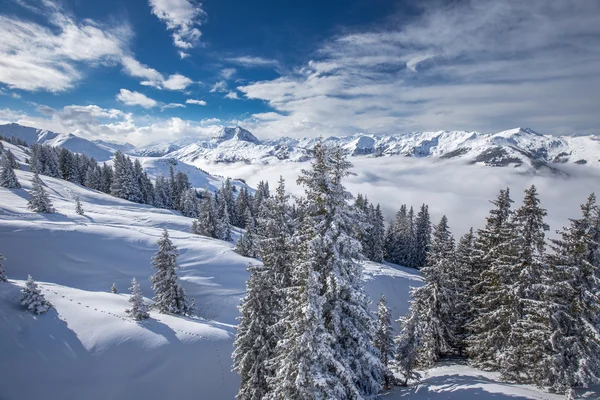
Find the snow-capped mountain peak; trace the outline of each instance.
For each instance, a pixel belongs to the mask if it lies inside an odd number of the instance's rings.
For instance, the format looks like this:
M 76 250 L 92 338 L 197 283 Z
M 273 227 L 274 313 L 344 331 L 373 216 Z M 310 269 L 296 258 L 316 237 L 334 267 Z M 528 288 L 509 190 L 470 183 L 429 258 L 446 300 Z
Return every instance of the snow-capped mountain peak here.
M 257 144 L 260 144 L 260 140 L 255 137 L 252 133 L 245 129 L 239 126 L 234 127 L 223 127 L 217 134 L 213 136 L 212 140 L 216 142 L 221 142 L 231 140 L 235 140 L 249 142 Z

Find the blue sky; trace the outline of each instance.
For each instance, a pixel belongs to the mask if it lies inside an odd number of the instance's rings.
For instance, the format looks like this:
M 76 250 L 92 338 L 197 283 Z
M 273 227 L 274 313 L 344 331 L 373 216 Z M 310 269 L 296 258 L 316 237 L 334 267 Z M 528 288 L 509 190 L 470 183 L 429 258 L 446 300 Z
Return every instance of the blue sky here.
M 260 137 L 336 135 L 355 133 L 398 133 L 417 130 L 467 130 L 496 131 L 523 125 L 550 134 L 598 132 L 600 93 L 600 3 L 586 0 L 551 0 L 513 1 L 463 0 L 445 1 L 339 0 L 317 1 L 163 0 L 94 1 L 80 0 L 0 0 L 0 121 L 20 123 L 89 137 L 140 143 L 210 135 L 222 125 L 242 124 Z

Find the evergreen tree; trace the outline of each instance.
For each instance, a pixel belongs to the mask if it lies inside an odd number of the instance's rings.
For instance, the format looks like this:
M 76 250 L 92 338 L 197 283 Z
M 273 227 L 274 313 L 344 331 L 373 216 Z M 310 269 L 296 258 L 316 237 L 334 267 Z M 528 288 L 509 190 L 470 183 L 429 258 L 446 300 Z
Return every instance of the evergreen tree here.
M 101 177 L 100 186 L 99 190 L 105 193 L 109 194 L 111 191 L 112 182 L 113 178 L 113 169 L 105 163 L 103 163 L 103 165 L 101 169 Z
M 231 222 L 227 204 L 221 196 L 216 197 L 221 200 L 218 203 L 218 214 L 216 231 L 217 237 L 222 240 L 228 241 L 232 241 L 231 232 Z
M 252 212 L 251 196 L 249 195 L 247 187 L 244 185 L 240 190 L 240 192 L 236 200 L 235 206 L 236 214 L 236 218 L 237 226 L 241 228 L 245 228 L 246 218 L 247 212 Z
M 102 190 L 101 175 L 101 168 L 96 165 L 87 169 L 84 181 L 85 186 L 92 189 L 97 190 Z
M 596 203 L 596 196 L 592 193 L 581 207 L 581 218 L 570 220 L 570 225 L 562 230 L 558 239 L 552 240 L 552 248 L 555 252 L 549 258 L 552 276 L 552 282 L 548 295 L 552 301 L 550 311 L 552 331 L 550 342 L 552 352 L 550 364 L 547 370 L 546 385 L 559 392 L 565 392 L 574 398 L 571 387 L 584 387 L 600 381 L 600 325 L 599 321 L 600 311 L 600 211 Z
M 177 265 L 178 250 L 170 240 L 167 229 L 164 229 L 163 236 L 157 241 L 158 251 L 152 258 L 153 267 L 156 269 L 156 273 L 150 278 L 155 295 L 154 299 L 156 308 L 162 313 L 185 314 L 191 313 L 191 304 L 186 297 L 184 291 L 179 285 L 176 271 Z
M 240 374 L 241 380 L 240 388 L 236 397 L 241 400 L 257 400 L 266 398 L 270 390 L 269 381 L 275 372 L 269 362 L 273 356 L 275 347 L 277 343 L 277 338 L 272 332 L 272 327 L 277 321 L 277 315 L 274 311 L 274 305 L 275 290 L 267 270 L 263 267 L 250 264 L 248 268 L 250 275 L 247 285 L 246 293 L 239 308 L 240 314 L 234 345 L 233 360 L 234 370 Z
M 6 272 L 1 262 L 7 259 L 0 253 L 0 282 L 7 282 L 8 280 L 7 275 L 6 277 Z
M 76 199 L 76 213 L 80 215 L 84 215 L 84 211 L 80 201 L 78 197 Z
M 198 212 L 199 204 L 195 189 L 189 187 L 182 195 L 182 201 L 181 199 L 182 204 L 181 211 L 184 216 L 192 218 L 198 218 Z
M 497 198 L 492 203 L 496 208 L 492 209 L 487 219 L 486 227 L 478 231 L 473 258 L 473 276 L 476 282 L 473 288 L 473 318 L 468 327 L 467 350 L 472 363 L 477 367 L 487 370 L 500 370 L 500 357 L 506 350 L 515 315 L 513 311 L 516 307 L 514 295 L 510 292 L 510 285 L 514 280 L 511 272 L 517 260 L 514 243 L 515 233 L 512 216 L 510 193 L 508 189 L 501 190 Z
M 218 212 L 216 208 L 215 200 L 211 193 L 206 190 L 200 203 L 199 214 L 197 221 L 193 225 L 192 233 L 214 238 L 219 238 L 219 225 Z
M 472 300 L 475 295 L 473 288 L 477 281 L 474 277 L 473 262 L 473 257 L 475 242 L 475 236 L 472 227 L 467 234 L 462 236 L 457 244 L 456 253 L 456 259 L 454 271 L 452 275 L 452 279 L 456 285 L 455 323 L 454 330 L 456 337 L 455 346 L 461 356 L 467 347 L 465 341 L 468 335 L 468 331 L 467 326 L 471 323 L 474 313 Z
M 12 165 L 6 153 L 3 153 L 0 158 L 0 187 L 9 188 L 22 188 L 17 178 Z
M 19 165 L 14 155 L 9 148 L 6 152 L 6 155 L 13 170 L 14 169 L 19 169 Z
M 505 351 L 500 359 L 504 379 L 520 382 L 532 382 L 540 385 L 544 385 L 544 377 L 547 371 L 550 355 L 548 343 L 550 336 L 549 306 L 546 296 L 549 281 L 548 270 L 545 260 L 545 231 L 549 229 L 544 219 L 547 214 L 546 210 L 540 207 L 535 185 L 525 191 L 523 205 L 514 212 L 514 223 L 516 234 L 513 245 L 517 256 L 509 274 L 512 279 L 508 287 L 514 299 L 515 309 L 510 335 Z
M 127 313 L 134 319 L 140 321 L 149 318 L 148 307 L 144 302 L 142 293 L 139 285 L 134 277 L 132 280 L 130 289 L 131 295 L 129 299 L 129 303 L 131 304 L 131 308 L 126 310 L 126 314 Z
M 246 217 L 247 218 L 246 227 L 246 231 L 240 235 L 235 251 L 241 255 L 246 257 L 257 258 L 259 257 L 259 252 L 258 241 L 256 236 L 254 219 L 248 209 Z
M 118 291 L 117 287 L 115 283 L 113 283 L 110 290 L 112 292 L 110 293 L 117 294 L 118 292 Z
M 393 375 L 388 368 L 390 359 L 393 359 L 394 355 L 394 346 L 393 331 L 391 325 L 391 312 L 387 306 L 385 296 L 382 296 L 378 304 L 377 317 L 377 323 L 374 338 L 374 346 L 379 352 L 381 362 L 386 369 L 384 373 L 385 388 L 391 388 L 393 381 Z
M 355 216 L 347 202 L 351 196 L 345 189 L 342 182 L 350 167 L 341 148 L 328 149 L 321 141 L 314 148 L 315 159 L 310 170 L 303 170 L 297 182 L 306 186 L 307 208 L 301 231 L 302 241 L 300 245 L 298 265 L 294 270 L 287 304 L 282 319 L 287 328 L 276 349 L 276 374 L 271 381 L 273 392 L 266 398 L 334 398 L 338 399 L 359 398 L 373 398 L 380 389 L 384 368 L 372 343 L 372 318 L 368 308 L 368 300 L 363 287 L 361 266 L 353 260 L 360 255 L 360 245 L 351 235 Z
M 398 321 L 400 324 L 400 333 L 395 340 L 396 349 L 395 362 L 395 368 L 403 375 L 403 380 L 400 384 L 407 387 L 409 380 L 420 380 L 421 376 L 416 370 L 419 364 L 420 356 L 419 352 L 421 347 L 421 336 L 419 316 L 420 314 L 417 303 L 413 300 L 409 309 L 409 313 Z M 411 294 L 414 299 L 414 288 Z
M 44 185 L 39 176 L 37 172 L 34 175 L 32 182 L 32 188 L 30 192 L 30 198 L 28 202 L 28 209 L 38 213 L 54 213 L 55 211 L 49 198 L 44 188 Z
M 455 267 L 454 241 L 447 224 L 447 219 L 444 215 L 437 226 L 435 226 L 432 240 L 427 257 L 427 263 L 422 272 L 425 281 L 425 285 L 414 290 L 413 294 L 416 304 L 415 309 L 419 314 L 421 342 L 421 363 L 426 366 L 430 366 L 442 356 L 454 353 L 456 340 L 454 326 L 455 299 L 454 284 L 452 277 L 452 272 Z
M 429 250 L 429 245 L 431 238 L 431 224 L 427 205 L 423 204 L 415 220 L 415 225 L 414 240 L 412 250 L 412 266 L 418 269 L 423 268 L 427 262 L 427 254 Z
M 42 314 L 46 312 L 51 308 L 51 304 L 47 301 L 41 292 L 37 284 L 33 279 L 31 275 L 28 275 L 26 286 L 22 291 L 21 303 L 27 310 L 32 312 L 37 315 Z

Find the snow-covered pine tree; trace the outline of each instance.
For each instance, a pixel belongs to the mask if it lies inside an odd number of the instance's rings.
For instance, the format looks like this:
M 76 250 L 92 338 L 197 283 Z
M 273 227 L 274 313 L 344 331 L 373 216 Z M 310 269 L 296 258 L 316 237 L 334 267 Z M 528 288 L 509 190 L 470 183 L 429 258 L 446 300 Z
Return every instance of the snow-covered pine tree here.
M 191 232 L 196 234 L 214 238 L 219 238 L 219 224 L 218 213 L 213 195 L 207 190 L 205 190 L 200 205 L 198 218 L 193 225 L 194 230 Z
M 256 235 L 254 219 L 249 210 L 247 210 L 246 219 L 247 222 L 245 223 L 246 227 L 245 233 L 240 235 L 240 238 L 236 246 L 235 251 L 241 255 L 246 257 L 257 258 L 259 257 L 259 250 L 258 239 Z
M 9 159 L 6 153 L 7 152 L 3 152 L 0 158 L 0 187 L 7 188 L 22 188 L 17 178 L 13 168 Z
M 192 218 L 198 218 L 198 212 L 199 204 L 195 189 L 189 188 L 182 193 L 181 200 L 181 211 L 184 216 Z
M 86 172 L 84 183 L 86 187 L 96 190 L 102 190 L 101 183 L 101 170 L 99 166 L 95 164 L 95 166 L 88 168 Z
M 468 333 L 467 327 L 473 319 L 474 312 L 473 307 L 472 300 L 475 294 L 473 288 L 477 281 L 473 276 L 473 259 L 475 236 L 472 227 L 468 232 L 461 237 L 457 245 L 456 252 L 456 261 L 453 276 L 453 280 L 456 284 L 455 324 L 454 329 L 456 340 L 455 347 L 457 348 L 459 355 L 463 354 L 466 348 L 466 340 Z
M 403 381 L 399 382 L 402 386 L 406 386 L 410 380 L 420 381 L 421 376 L 416 370 L 419 365 L 420 356 L 419 352 L 421 347 L 421 334 L 419 317 L 420 313 L 418 304 L 413 299 L 407 315 L 398 320 L 400 327 L 400 334 L 396 337 L 395 342 L 396 349 L 394 366 L 403 377 Z M 411 294 L 414 298 L 414 289 L 412 289 Z
M 541 208 L 536 188 L 532 185 L 525 193 L 523 205 L 514 212 L 514 224 L 516 236 L 513 245 L 517 256 L 508 275 L 513 279 L 509 284 L 511 294 L 515 297 L 514 321 L 511 325 L 511 330 L 507 346 L 500 359 L 502 378 L 518 382 L 527 382 L 544 385 L 550 359 L 549 339 L 551 334 L 548 297 L 549 271 L 545 258 L 545 232 L 549 229 L 544 219 L 547 214 L 546 210 Z
M 118 293 L 118 289 L 117 288 L 116 283 L 113 283 L 110 290 L 112 292 L 110 293 L 116 294 Z
M 240 374 L 241 380 L 240 387 L 236 398 L 240 400 L 257 400 L 266 398 L 271 390 L 269 380 L 274 374 L 274 370 L 270 362 L 274 354 L 275 347 L 277 343 L 277 336 L 273 334 L 273 327 L 277 321 L 279 308 L 276 302 L 275 287 L 267 269 L 262 266 L 256 266 L 251 264 L 247 267 L 250 274 L 246 287 L 246 293 L 239 308 L 240 313 L 234 345 L 233 360 L 233 369 Z
M 130 289 L 131 295 L 128 301 L 132 305 L 126 311 L 132 318 L 139 321 L 149 318 L 148 307 L 144 302 L 143 296 L 139 285 L 134 277 L 131 282 L 132 286 L 128 289 Z
M 352 236 L 353 220 L 352 209 L 347 202 L 352 197 L 345 189 L 342 182 L 351 166 L 341 148 L 328 148 L 320 140 L 313 150 L 315 159 L 310 170 L 303 170 L 297 182 L 306 186 L 306 211 L 301 230 L 301 242 L 297 266 L 293 270 L 292 283 L 282 321 L 287 328 L 276 350 L 276 376 L 271 380 L 273 391 L 267 398 L 272 399 L 288 398 L 295 399 L 306 398 L 365 399 L 374 398 L 381 387 L 384 368 L 372 343 L 373 319 L 368 309 L 368 299 L 364 291 L 361 265 L 353 260 L 360 255 L 360 244 Z
M 2 264 L 2 261 L 6 260 L 6 259 L 3 254 L 0 253 L 0 282 L 7 282 L 8 280 L 7 275 L 6 277 L 6 272 Z
M 369 244 L 371 247 L 371 256 L 370 260 L 377 262 L 383 262 L 384 258 L 385 236 L 385 220 L 382 213 L 381 208 L 379 204 L 374 208 L 372 212 L 372 228 L 369 233 L 370 233 L 370 237 Z
M 245 228 L 246 219 L 246 215 L 247 211 L 252 211 L 251 196 L 249 195 L 247 187 L 244 185 L 240 190 L 240 192 L 236 200 L 235 208 L 236 212 L 236 220 L 238 224 L 237 226 L 241 228 Z
M 384 372 L 384 386 L 389 389 L 392 385 L 394 380 L 393 375 L 389 369 L 389 361 L 395 357 L 393 331 L 391 325 L 391 311 L 387 306 L 385 297 L 383 294 L 378 303 L 376 328 L 374 338 L 374 346 L 379 352 L 381 363 L 385 366 L 386 370 Z
M 227 241 L 232 241 L 231 232 L 231 222 L 227 204 L 221 196 L 219 196 L 220 201 L 218 203 L 219 208 L 218 209 L 217 228 L 216 226 L 217 238 Z
M 412 246 L 413 253 L 411 258 L 415 268 L 420 269 L 426 265 L 427 261 L 427 255 L 429 250 L 429 246 L 431 238 L 431 225 L 429 213 L 427 205 L 423 204 L 420 209 L 415 221 L 414 235 L 413 248 Z
M 420 362 L 426 366 L 431 366 L 443 355 L 452 354 L 455 350 L 454 344 L 456 343 L 455 330 L 455 311 L 456 303 L 455 283 L 453 279 L 453 273 L 455 266 L 455 255 L 454 240 L 449 230 L 446 216 L 443 216 L 439 223 L 435 226 L 427 258 L 427 263 L 422 269 L 425 285 L 414 290 L 412 294 L 418 307 L 421 336 Z
M 21 304 L 23 306 L 28 310 L 38 315 L 47 312 L 51 308 L 51 304 L 47 301 L 41 292 L 37 284 L 33 279 L 31 275 L 28 275 L 26 286 L 22 291 Z
M 259 214 L 260 210 L 263 200 L 264 200 L 270 197 L 270 192 L 268 182 L 260 181 L 257 186 L 253 202 L 253 208 L 252 212 L 255 216 Z
M 476 281 L 473 287 L 473 319 L 468 326 L 467 351 L 471 361 L 475 366 L 485 370 L 497 370 L 501 367 L 499 358 L 506 348 L 514 319 L 515 300 L 510 290 L 510 284 L 515 281 L 510 274 L 517 258 L 514 243 L 515 234 L 513 226 L 510 194 L 508 189 L 501 190 L 496 200 L 491 203 L 496 207 L 490 211 L 485 228 L 479 230 L 475 244 L 475 251 L 473 255 L 473 276 Z
M 15 169 L 19 169 L 19 165 L 14 155 L 9 148 L 6 152 L 6 154 L 12 168 Z
M 84 215 L 84 210 L 79 199 L 79 197 L 77 197 L 76 200 L 76 207 L 75 209 L 77 214 L 82 215 Z
M 158 251 L 152 258 L 152 264 L 156 272 L 150 279 L 153 285 L 155 306 L 162 313 L 187 314 L 190 312 L 191 304 L 186 298 L 185 293 L 179 285 L 176 271 L 177 265 L 178 250 L 169 237 L 167 229 L 164 229 L 162 237 L 157 241 Z
M 600 311 L 600 210 L 596 204 L 596 196 L 592 193 L 581 207 L 581 217 L 570 221 L 570 225 L 560 232 L 560 238 L 550 241 L 554 253 L 549 257 L 552 277 L 548 295 L 551 300 L 551 317 L 552 335 L 550 341 L 552 352 L 551 361 L 547 371 L 545 383 L 557 392 L 566 392 L 574 399 L 571 387 L 585 387 L 600 381 L 600 325 L 599 321 Z
M 32 182 L 32 188 L 30 192 L 30 198 L 28 202 L 28 209 L 38 213 L 54 213 L 55 211 L 49 198 L 44 188 L 44 185 L 37 172 L 34 175 Z

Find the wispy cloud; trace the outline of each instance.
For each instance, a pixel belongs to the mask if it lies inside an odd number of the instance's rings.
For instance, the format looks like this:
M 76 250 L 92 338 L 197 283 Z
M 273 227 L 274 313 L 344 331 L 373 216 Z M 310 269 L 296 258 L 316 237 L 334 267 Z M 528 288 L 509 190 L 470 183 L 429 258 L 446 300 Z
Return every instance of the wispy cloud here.
M 600 120 L 594 106 L 600 102 L 600 4 L 581 0 L 551 0 L 543 2 L 482 1 L 454 2 L 442 7 L 439 2 L 427 3 L 423 14 L 410 22 L 395 22 L 377 30 L 341 35 L 322 44 L 312 61 L 277 79 L 252 83 L 236 88 L 248 98 L 264 100 L 274 109 L 266 121 L 261 113 L 248 120 L 247 125 L 265 137 L 285 134 L 296 136 L 351 133 L 362 131 L 377 133 L 394 133 L 413 130 L 468 129 L 491 131 L 516 126 L 532 126 L 547 133 L 561 133 L 598 127 Z
M 228 99 L 232 99 L 236 100 L 240 99 L 237 92 L 233 91 L 229 91 L 224 97 Z
M 247 67 L 274 67 L 278 65 L 278 63 L 276 60 L 255 56 L 241 56 L 237 57 L 233 57 L 227 58 L 227 61 Z
M 168 30 L 172 32 L 173 44 L 180 49 L 180 57 L 184 58 L 189 55 L 182 50 L 188 50 L 196 46 L 200 39 L 202 32 L 198 29 L 201 25 L 202 21 L 206 14 L 199 3 L 193 0 L 148 0 L 153 14 L 166 24 Z
M 207 102 L 203 100 L 195 99 L 187 99 L 186 102 L 186 104 L 192 104 L 196 105 L 205 106 L 207 105 Z
M 185 108 L 187 107 L 183 104 L 179 103 L 169 103 L 162 106 L 161 107 L 161 111 L 165 110 L 166 109 L 181 108 Z
M 156 107 L 160 104 L 156 100 L 152 99 L 141 93 L 134 91 L 130 91 L 126 89 L 121 89 L 119 93 L 115 98 L 120 101 L 124 104 L 128 106 L 140 106 L 144 108 L 151 108 Z

